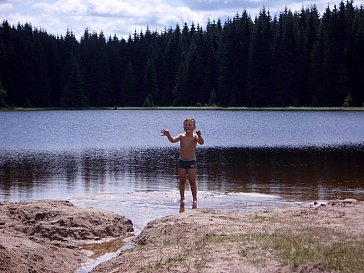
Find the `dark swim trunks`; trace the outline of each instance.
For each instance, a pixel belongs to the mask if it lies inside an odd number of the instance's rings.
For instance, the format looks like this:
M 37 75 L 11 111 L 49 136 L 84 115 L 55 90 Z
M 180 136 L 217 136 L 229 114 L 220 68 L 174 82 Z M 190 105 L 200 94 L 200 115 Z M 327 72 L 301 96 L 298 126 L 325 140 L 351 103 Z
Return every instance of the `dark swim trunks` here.
M 190 160 L 186 160 L 179 158 L 178 163 L 178 167 L 180 168 L 187 169 L 185 170 L 192 168 L 196 168 L 196 159 L 194 158 Z

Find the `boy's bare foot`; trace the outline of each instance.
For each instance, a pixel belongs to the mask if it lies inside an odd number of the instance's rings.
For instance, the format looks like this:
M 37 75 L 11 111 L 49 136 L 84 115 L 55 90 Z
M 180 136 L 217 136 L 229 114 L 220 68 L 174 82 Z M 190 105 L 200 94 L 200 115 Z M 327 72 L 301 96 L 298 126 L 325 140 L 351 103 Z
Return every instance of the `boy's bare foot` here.
M 196 209 L 197 207 L 197 200 L 194 200 L 192 203 L 192 209 Z
M 181 213 L 185 212 L 185 203 L 183 202 L 181 202 L 180 205 L 179 213 Z

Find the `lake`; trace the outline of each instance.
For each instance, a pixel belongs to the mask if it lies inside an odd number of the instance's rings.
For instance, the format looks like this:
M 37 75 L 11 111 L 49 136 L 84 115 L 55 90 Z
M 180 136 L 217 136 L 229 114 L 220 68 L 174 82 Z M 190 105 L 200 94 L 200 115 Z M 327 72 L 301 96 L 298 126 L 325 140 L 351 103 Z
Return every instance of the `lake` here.
M 205 139 L 205 144 L 197 149 L 198 171 L 199 207 L 245 211 L 265 207 L 272 207 L 324 199 L 347 198 L 364 199 L 364 111 L 327 112 L 323 111 L 246 111 L 150 110 L 77 110 L 71 111 L 44 111 L 0 112 L 0 201 L 11 201 L 45 199 L 67 199 L 80 206 L 93 206 L 116 212 L 132 219 L 137 229 L 141 229 L 149 221 L 158 217 L 180 212 L 179 202 L 177 168 L 178 144 L 172 144 L 159 134 L 162 128 L 168 129 L 173 136 L 182 132 L 184 117 L 193 116 Z M 187 201 L 185 209 L 189 209 L 191 196 L 187 187 L 186 195 Z

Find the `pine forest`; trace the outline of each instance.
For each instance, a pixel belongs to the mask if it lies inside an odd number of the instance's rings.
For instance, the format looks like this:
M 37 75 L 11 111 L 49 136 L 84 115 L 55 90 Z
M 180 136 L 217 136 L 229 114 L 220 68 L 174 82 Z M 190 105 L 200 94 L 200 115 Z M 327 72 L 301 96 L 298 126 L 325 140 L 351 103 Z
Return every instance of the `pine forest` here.
M 147 26 L 145 31 L 136 31 L 127 38 L 105 37 L 103 33 L 90 32 L 87 28 L 78 40 L 70 29 L 60 36 L 50 35 L 44 30 L 35 28 L 29 23 L 12 27 L 5 19 L 0 26 L 0 107 L 55 107 L 66 108 L 130 106 L 146 107 L 155 106 L 218 106 L 222 107 L 237 106 L 251 107 L 320 106 L 363 106 L 364 100 L 364 6 L 355 6 L 351 0 L 326 9 L 321 15 L 315 5 L 304 7 L 299 11 L 284 10 L 273 17 L 264 7 L 254 19 L 245 10 L 222 22 L 219 18 L 202 26 L 188 23 L 152 32 Z

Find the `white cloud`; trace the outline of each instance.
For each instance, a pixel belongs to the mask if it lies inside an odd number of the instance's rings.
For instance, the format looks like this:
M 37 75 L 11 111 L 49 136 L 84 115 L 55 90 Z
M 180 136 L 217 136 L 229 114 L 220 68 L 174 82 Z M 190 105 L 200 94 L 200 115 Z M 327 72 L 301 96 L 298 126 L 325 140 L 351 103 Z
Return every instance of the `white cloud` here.
M 52 9 L 61 13 L 64 15 L 72 16 L 83 15 L 87 14 L 88 10 L 88 8 L 87 1 L 77 0 L 60 0 L 62 1 L 57 1 L 52 7 Z
M 12 10 L 13 9 L 13 5 L 9 3 L 0 3 L 0 12 L 8 12 Z
M 109 16 L 112 15 L 123 15 L 123 16 L 127 15 L 131 15 L 132 13 L 136 11 L 129 3 L 121 1 L 114 0 L 110 0 L 108 1 L 90 1 L 90 12 L 96 14 Z
M 145 31 L 148 25 L 150 30 L 159 32 L 170 27 L 174 28 L 177 22 L 180 26 L 187 22 L 190 26 L 192 22 L 205 27 L 208 19 L 216 21 L 219 17 L 223 21 L 228 17 L 232 18 L 237 12 L 241 14 L 244 9 L 254 18 L 264 6 L 273 14 L 283 11 L 286 6 L 293 11 L 299 11 L 302 6 L 308 7 L 315 3 L 322 14 L 328 4 L 327 0 L 312 1 L 308 0 L 278 0 L 274 1 L 262 0 L 149 0 L 6 0 L 0 4 L 0 17 L 8 20 L 10 24 L 30 22 L 35 27 L 45 29 L 52 34 L 64 34 L 67 29 L 72 30 L 79 38 L 83 33 L 86 27 L 91 31 L 103 31 L 106 37 L 115 34 L 120 37 L 126 37 L 136 31 Z M 340 0 L 331 1 L 330 5 L 339 4 Z M 354 5 L 362 5 L 364 1 L 355 1 Z

